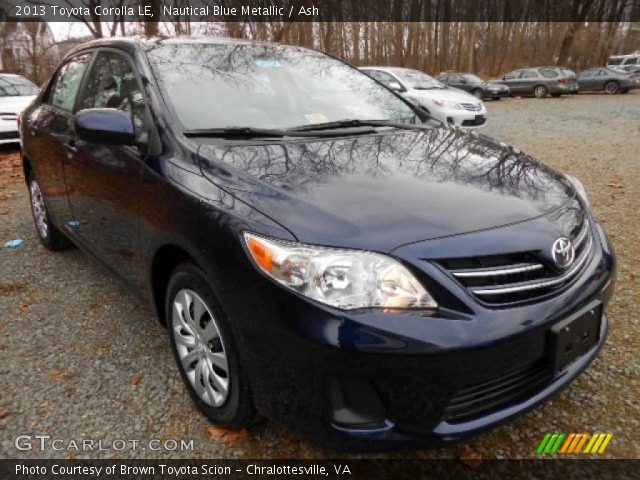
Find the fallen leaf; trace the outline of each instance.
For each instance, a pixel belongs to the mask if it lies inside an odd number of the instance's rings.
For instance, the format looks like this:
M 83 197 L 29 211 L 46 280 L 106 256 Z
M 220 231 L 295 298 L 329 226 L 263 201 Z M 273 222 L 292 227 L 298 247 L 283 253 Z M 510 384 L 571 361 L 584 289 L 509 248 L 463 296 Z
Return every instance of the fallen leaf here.
M 211 439 L 219 439 L 227 445 L 234 448 L 240 447 L 242 442 L 249 437 L 249 432 L 247 429 L 233 430 L 229 430 L 218 426 L 212 425 L 206 428 L 207 433 Z
M 136 375 L 131 378 L 131 383 L 133 386 L 137 386 L 142 382 L 143 378 L 142 376 Z
M 469 446 L 465 445 L 462 450 L 460 454 L 460 458 L 461 462 L 470 467 L 475 469 L 479 467 L 482 463 L 483 459 L 481 454 Z
M 6 326 L 2 323 L 0 323 L 0 331 L 4 329 L 5 327 Z
M 2 408 L 0 408 L 0 420 L 6 418 L 9 414 L 10 413 L 6 410 Z
M 623 185 L 617 182 L 611 182 L 607 184 L 608 186 L 616 188 L 624 188 Z
M 22 305 L 17 309 L 16 313 L 20 314 L 28 312 L 29 308 L 29 306 L 27 305 Z

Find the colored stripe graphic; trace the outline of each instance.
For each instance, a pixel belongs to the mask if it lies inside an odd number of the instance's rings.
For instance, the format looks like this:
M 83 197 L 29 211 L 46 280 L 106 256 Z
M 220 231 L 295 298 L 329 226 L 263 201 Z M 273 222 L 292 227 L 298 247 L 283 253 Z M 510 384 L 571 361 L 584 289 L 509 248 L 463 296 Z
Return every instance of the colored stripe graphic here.
M 581 437 L 573 452 L 574 453 L 578 453 L 582 450 L 583 446 L 589 437 L 589 434 L 584 433 L 579 435 L 581 435 Z
M 537 454 L 542 454 L 549 439 L 550 439 L 551 435 L 547 433 L 539 445 L 536 451 Z
M 572 433 L 568 434 L 556 432 L 546 434 L 536 449 L 536 454 L 552 454 L 559 453 L 563 454 L 596 453 L 603 453 L 613 437 L 613 433 L 596 433 L 592 434 L 584 433 Z
M 611 440 L 613 436 L 613 434 L 612 433 L 608 433 L 605 438 L 597 453 L 603 453 Z
M 584 453 L 591 453 L 591 449 L 595 444 L 597 441 L 599 437 L 599 434 L 596 433 L 591 436 L 591 438 L 587 444 L 585 448 Z
M 569 447 L 573 441 L 576 435 L 572 433 L 568 436 L 559 453 L 567 453 L 567 451 Z

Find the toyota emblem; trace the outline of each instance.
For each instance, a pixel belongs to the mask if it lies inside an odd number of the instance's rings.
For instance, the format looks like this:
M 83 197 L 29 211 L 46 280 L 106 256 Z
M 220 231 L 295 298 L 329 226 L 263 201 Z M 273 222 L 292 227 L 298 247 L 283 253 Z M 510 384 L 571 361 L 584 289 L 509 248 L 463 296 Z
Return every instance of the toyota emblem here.
M 551 251 L 553 260 L 558 268 L 562 269 L 566 269 L 573 263 L 575 255 L 575 251 L 571 240 L 565 237 L 560 237 L 553 243 Z

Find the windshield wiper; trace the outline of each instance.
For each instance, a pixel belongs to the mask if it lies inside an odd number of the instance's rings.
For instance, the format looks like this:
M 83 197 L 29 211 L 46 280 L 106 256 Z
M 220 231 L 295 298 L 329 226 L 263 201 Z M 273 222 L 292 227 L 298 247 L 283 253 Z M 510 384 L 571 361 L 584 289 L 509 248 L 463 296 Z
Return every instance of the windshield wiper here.
M 263 138 L 268 137 L 272 137 L 279 138 L 289 134 L 283 130 L 269 129 L 260 129 L 249 127 L 227 127 L 225 128 L 199 129 L 185 130 L 184 135 L 188 137 L 209 137 L 232 138 L 255 138 L 259 137 Z
M 309 132 L 321 130 L 330 130 L 344 128 L 367 127 L 391 127 L 399 129 L 420 129 L 429 128 L 425 125 L 421 124 L 410 124 L 385 120 L 370 120 L 349 119 L 345 120 L 342 120 L 317 124 L 305 125 L 288 129 L 287 132 Z

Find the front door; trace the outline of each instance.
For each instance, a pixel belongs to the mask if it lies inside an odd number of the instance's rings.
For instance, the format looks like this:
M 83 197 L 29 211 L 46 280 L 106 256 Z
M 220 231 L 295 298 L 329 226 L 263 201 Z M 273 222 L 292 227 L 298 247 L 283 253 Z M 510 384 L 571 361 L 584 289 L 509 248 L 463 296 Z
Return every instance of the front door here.
M 88 142 L 76 137 L 73 142 L 74 152 L 66 161 L 66 176 L 70 203 L 76 223 L 78 236 L 92 251 L 134 288 L 142 290 L 145 285 L 139 246 L 139 192 L 144 156 L 137 146 L 111 145 Z M 140 82 L 132 64 L 123 54 L 110 50 L 101 50 L 97 54 L 85 81 L 79 101 L 76 106 L 77 111 L 90 108 L 113 108 L 128 112 L 131 116 L 137 135 L 142 135 L 144 127 L 145 105 Z

